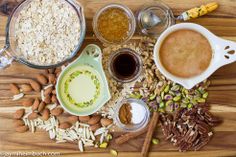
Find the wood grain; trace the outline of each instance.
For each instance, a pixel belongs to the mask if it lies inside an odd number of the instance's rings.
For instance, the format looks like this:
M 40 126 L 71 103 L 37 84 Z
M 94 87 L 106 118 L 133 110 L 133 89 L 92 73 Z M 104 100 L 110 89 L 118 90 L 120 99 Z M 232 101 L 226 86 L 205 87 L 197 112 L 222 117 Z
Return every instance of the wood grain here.
M 145 134 L 122 145 L 116 145 L 114 141 L 111 142 L 108 149 L 88 149 L 84 154 L 79 153 L 76 144 L 69 143 L 63 144 L 57 144 L 48 137 L 47 133 L 39 130 L 35 133 L 28 133 L 22 134 L 14 132 L 12 121 L 12 113 L 19 108 L 22 100 L 13 102 L 12 100 L 12 95 L 8 89 L 8 83 L 24 83 L 29 78 L 34 78 L 35 74 L 43 72 L 40 70 L 33 69 L 19 63 L 15 62 L 6 69 L 0 71 L 0 152 L 14 152 L 18 151 L 27 152 L 43 152 L 60 152 L 62 156 L 66 156 L 70 157 L 75 156 L 93 157 L 91 156 L 102 157 L 109 156 L 109 148 L 116 149 L 121 157 L 135 157 L 140 156 L 140 152 L 145 138 Z M 179 153 L 175 147 L 174 148 L 171 144 L 164 140 L 159 126 L 158 125 L 155 134 L 161 141 L 159 145 L 152 145 L 150 156 L 167 157 L 165 156 L 184 157 L 224 157 L 235 157 L 236 155 L 236 71 L 236 63 L 234 63 L 223 67 L 218 70 L 210 77 L 211 83 L 209 90 L 209 97 L 208 101 L 211 105 L 211 111 L 225 121 L 222 124 L 214 129 L 215 134 L 212 140 L 203 150 L 196 152 Z M 206 16 L 189 21 L 203 25 L 215 34 L 226 39 L 236 41 L 236 0 L 214 0 L 219 3 L 220 7 L 214 12 Z M 87 23 L 87 35 L 83 47 L 90 43 L 102 44 L 94 37 L 91 24 L 93 16 L 98 9 L 106 4 L 113 2 L 128 5 L 135 13 L 143 4 L 154 3 L 159 0 L 105 0 L 101 1 L 95 0 L 78 0 L 84 6 Z M 206 3 L 213 1 L 211 0 L 161 0 L 164 2 L 173 10 L 175 17 L 187 9 Z M 7 17 L 0 16 L 0 47 L 3 47 L 5 42 L 5 28 Z M 39 97 L 39 94 L 33 92 L 26 96 L 29 97 Z M 112 134 L 116 137 L 122 134 L 122 132 L 117 131 Z M 138 33 L 133 38 L 133 40 L 137 40 L 141 38 Z M 66 115 L 64 115 L 61 120 L 66 119 Z

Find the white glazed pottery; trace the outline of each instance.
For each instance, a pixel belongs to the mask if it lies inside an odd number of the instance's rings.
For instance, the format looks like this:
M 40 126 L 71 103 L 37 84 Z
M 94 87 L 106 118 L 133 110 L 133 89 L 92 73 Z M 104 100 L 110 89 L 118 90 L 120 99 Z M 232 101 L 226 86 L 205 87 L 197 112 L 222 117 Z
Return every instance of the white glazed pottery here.
M 231 41 L 226 40 L 218 37 L 205 28 L 197 24 L 189 23 L 180 23 L 182 24 L 177 24 L 170 27 L 164 31 L 158 39 L 155 45 L 154 50 L 154 60 L 157 67 L 163 75 L 167 77 L 169 79 L 183 86 L 187 89 L 191 89 L 193 87 L 197 84 L 206 79 L 214 72 L 219 68 L 225 65 L 233 62 L 236 61 L 236 43 Z M 208 68 L 202 73 L 200 75 L 189 78 L 184 78 L 178 77 L 170 73 L 164 68 L 159 59 L 159 50 L 163 41 L 169 34 L 173 32 L 182 29 L 187 29 L 196 31 L 200 33 L 207 38 L 211 46 L 213 53 L 211 62 Z

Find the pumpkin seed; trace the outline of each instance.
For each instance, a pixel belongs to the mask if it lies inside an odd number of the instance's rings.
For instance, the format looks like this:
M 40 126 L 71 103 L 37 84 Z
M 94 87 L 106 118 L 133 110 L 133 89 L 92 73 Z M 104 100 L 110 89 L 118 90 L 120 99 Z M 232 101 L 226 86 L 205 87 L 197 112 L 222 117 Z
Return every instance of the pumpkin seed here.
M 107 142 L 104 142 L 100 144 L 99 147 L 100 148 L 105 148 L 103 149 L 107 148 L 108 144 Z
M 112 154 L 114 156 L 118 156 L 118 152 L 116 150 L 112 149 L 110 150 L 110 154 Z

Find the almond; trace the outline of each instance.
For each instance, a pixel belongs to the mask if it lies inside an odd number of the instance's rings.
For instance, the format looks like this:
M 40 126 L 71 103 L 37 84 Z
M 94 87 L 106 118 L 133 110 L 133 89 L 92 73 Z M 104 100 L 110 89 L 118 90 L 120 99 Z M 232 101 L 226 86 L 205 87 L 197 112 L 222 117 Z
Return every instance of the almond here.
M 52 94 L 55 94 L 56 96 L 56 90 L 55 88 L 52 92 Z
M 87 123 L 87 124 L 92 125 L 96 124 L 100 121 L 101 117 L 100 115 L 95 115 L 91 117 Z
M 51 100 L 51 102 L 58 104 L 58 101 L 56 95 L 52 95 Z
M 17 111 L 13 114 L 13 118 L 16 119 L 20 119 L 24 116 L 25 112 L 25 109 L 20 109 L 16 110 Z
M 61 67 L 57 67 L 54 72 L 56 74 L 61 72 Z
M 23 120 L 14 120 L 14 126 L 16 127 L 20 126 L 24 126 L 25 125 Z
M 53 67 L 52 69 L 48 69 L 48 72 L 51 74 L 55 72 L 55 69 Z
M 50 115 L 50 110 L 47 108 L 45 108 L 42 113 L 42 115 L 41 119 L 45 121 L 47 121 L 49 119 Z
M 20 91 L 16 84 L 12 83 L 10 85 L 10 91 L 15 95 L 19 94 L 20 92 Z
M 102 118 L 100 122 L 101 122 L 102 126 L 104 126 L 104 127 L 108 126 L 113 123 L 113 120 L 111 119 L 106 118 Z
M 23 106 L 28 107 L 33 105 L 34 99 L 30 98 L 26 99 L 22 102 L 22 104 Z
M 23 84 L 22 86 L 21 84 L 21 88 L 23 92 L 31 92 L 33 90 L 31 86 L 32 85 L 27 84 Z
M 67 120 L 72 124 L 73 124 L 78 121 L 78 117 L 76 116 L 69 116 Z
M 55 74 L 49 74 L 48 77 L 49 83 L 54 84 L 56 83 L 56 78 Z
M 51 114 L 54 116 L 58 116 L 62 114 L 64 110 L 60 107 L 57 107 L 51 110 Z
M 44 101 L 46 104 L 50 104 L 51 102 L 51 97 L 48 95 L 47 95 L 44 100 Z
M 37 74 L 36 78 L 38 82 L 42 85 L 46 85 L 48 82 L 46 77 L 42 74 Z
M 25 126 L 19 126 L 16 128 L 16 132 L 24 133 L 25 132 L 29 130 L 29 127 L 24 125 Z
M 38 112 L 39 112 L 43 111 L 46 105 L 45 102 L 41 101 L 41 102 L 38 107 Z
M 57 72 L 59 73 L 56 73 L 56 77 L 58 78 L 61 72 Z
M 53 86 L 50 87 L 44 90 L 44 95 L 46 96 L 51 94 L 53 90 Z
M 38 118 L 38 113 L 34 112 L 32 112 L 28 117 L 29 120 L 33 120 L 37 118 Z
M 90 116 L 79 116 L 79 121 L 83 123 L 85 123 L 89 121 L 90 120 Z
M 44 68 L 43 73 L 48 74 L 49 72 L 49 70 L 48 69 L 45 69 Z
M 98 124 L 95 124 L 91 126 L 90 127 L 91 131 L 95 132 L 97 129 L 101 128 L 101 124 L 100 123 L 96 123 Z
M 34 111 L 38 109 L 40 102 L 40 101 L 37 97 L 34 101 L 33 105 L 32 106 L 32 110 Z
M 71 126 L 71 124 L 67 122 L 64 122 L 60 124 L 59 127 L 59 128 L 64 129 L 70 128 Z
M 29 82 L 34 91 L 39 92 L 41 91 L 41 86 L 37 81 L 31 80 Z

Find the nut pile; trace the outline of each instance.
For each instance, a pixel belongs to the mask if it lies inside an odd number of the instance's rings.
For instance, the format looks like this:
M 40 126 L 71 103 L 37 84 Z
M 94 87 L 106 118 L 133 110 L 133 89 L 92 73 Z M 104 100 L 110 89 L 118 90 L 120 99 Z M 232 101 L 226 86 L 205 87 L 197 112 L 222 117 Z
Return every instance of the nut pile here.
M 16 131 L 22 133 L 31 130 L 31 132 L 35 132 L 36 129 L 42 129 L 48 132 L 50 139 L 54 139 L 57 143 L 66 142 L 77 142 L 79 150 L 82 152 L 84 151 L 84 147 L 94 147 L 105 148 L 108 146 L 108 142 L 112 139 L 112 135 L 109 132 L 109 128 L 113 125 L 113 120 L 106 117 L 96 114 L 89 116 L 71 116 L 67 117 L 65 121 L 60 120 L 59 122 L 59 117 L 65 112 L 59 105 L 59 103 L 56 97 L 55 85 L 58 77 L 61 71 L 64 67 L 61 68 L 45 70 L 45 73 L 36 75 L 36 80 L 31 79 L 25 84 L 18 85 L 16 84 L 10 84 L 10 89 L 14 95 L 13 98 L 14 100 L 18 100 L 22 98 L 25 94 L 29 94 L 33 91 L 42 93 L 40 94 L 40 98 L 27 98 L 23 100 L 22 105 L 24 108 L 19 109 L 13 114 L 14 124 Z M 24 95 L 20 98 L 19 95 Z
M 212 129 L 212 127 L 218 125 L 221 121 L 210 113 L 206 104 L 199 104 L 194 106 L 194 107 L 190 109 L 184 108 L 178 110 L 174 116 L 170 114 L 165 113 L 161 115 L 161 123 L 162 131 L 166 139 L 166 140 L 170 140 L 173 144 L 173 145 L 178 147 L 180 152 L 181 151 L 194 150 L 199 150 L 209 142 L 213 134 Z

